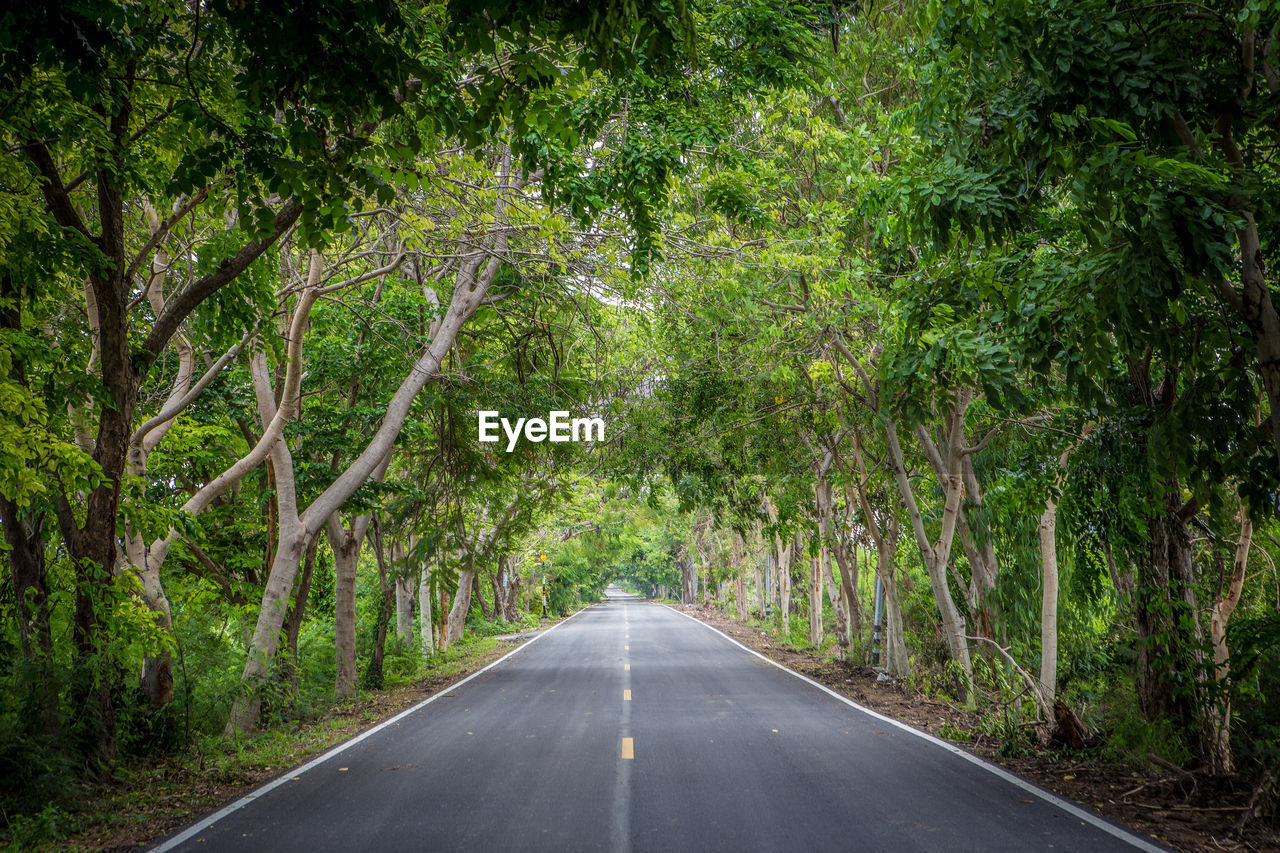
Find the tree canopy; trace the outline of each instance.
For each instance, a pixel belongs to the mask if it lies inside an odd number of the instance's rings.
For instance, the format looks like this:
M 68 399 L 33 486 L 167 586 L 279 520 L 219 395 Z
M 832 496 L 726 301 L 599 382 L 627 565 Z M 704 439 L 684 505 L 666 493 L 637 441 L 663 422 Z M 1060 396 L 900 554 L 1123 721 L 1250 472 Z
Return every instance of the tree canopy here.
M 20 5 L 0 13 L 0 512 L 8 571 L 0 587 L 0 786 L 9 834 L 68 798 L 66 780 L 101 777 L 137 757 L 245 735 L 432 669 L 451 646 L 597 601 L 611 582 L 646 596 L 718 607 L 803 647 L 932 690 L 1005 727 L 1028 749 L 1081 745 L 1077 732 L 1157 757 L 1253 788 L 1274 813 L 1280 737 L 1280 323 L 1271 288 L 1279 184 L 1280 6 L 1263 0 L 1166 3 L 994 0 L 821 3 L 673 0 L 619 3 L 84 0 Z M 605 423 L 604 439 L 480 441 L 478 412 L 519 420 L 564 413 Z

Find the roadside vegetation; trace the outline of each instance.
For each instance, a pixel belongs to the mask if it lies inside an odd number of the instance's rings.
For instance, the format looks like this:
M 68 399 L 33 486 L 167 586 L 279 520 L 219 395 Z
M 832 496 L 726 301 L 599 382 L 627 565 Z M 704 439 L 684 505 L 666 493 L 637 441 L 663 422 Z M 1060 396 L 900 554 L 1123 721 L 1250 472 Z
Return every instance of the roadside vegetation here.
M 322 0 L 305 4 L 90 0 L 0 12 L 0 520 L 8 569 L 0 586 L 0 841 L 24 845 L 111 844 L 103 817 L 146 802 L 145 779 L 196 779 L 206 806 L 497 654 L 500 640 L 597 600 L 611 580 L 647 596 L 699 607 L 846 674 L 947 706 L 945 736 L 1040 766 L 1160 774 L 1119 799 L 1210 821 L 1176 844 L 1240 850 L 1274 843 L 1280 805 L 1280 328 L 1272 287 L 1280 192 L 1280 6 L 1260 0 L 1183 3 L 997 0 L 858 2 L 489 3 Z M 478 412 L 511 421 L 562 412 L 606 422 L 604 440 L 480 442 Z M 156 794 L 156 821 L 178 820 Z

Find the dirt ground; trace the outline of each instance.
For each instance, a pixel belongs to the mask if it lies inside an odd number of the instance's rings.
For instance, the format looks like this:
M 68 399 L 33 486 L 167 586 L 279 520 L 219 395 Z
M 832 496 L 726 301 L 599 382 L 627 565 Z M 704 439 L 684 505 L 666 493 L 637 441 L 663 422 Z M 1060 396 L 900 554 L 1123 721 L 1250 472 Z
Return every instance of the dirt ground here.
M 1178 768 L 1156 766 L 1143 770 L 1091 758 L 1088 749 L 1074 753 L 1075 758 L 1063 760 L 1062 753 L 1012 758 L 1000 755 L 1002 740 L 975 732 L 973 740 L 956 744 L 1047 789 L 1082 804 L 1107 817 L 1182 851 L 1280 851 L 1280 828 L 1261 819 L 1246 820 L 1243 832 L 1237 830 L 1243 815 L 1250 810 L 1251 789 L 1189 773 Z M 845 695 L 861 705 L 943 738 L 943 732 L 975 731 L 979 715 L 924 696 L 900 683 L 882 683 L 871 668 L 827 659 L 783 645 L 762 632 L 731 619 L 716 610 L 683 608 L 687 612 L 762 654 Z

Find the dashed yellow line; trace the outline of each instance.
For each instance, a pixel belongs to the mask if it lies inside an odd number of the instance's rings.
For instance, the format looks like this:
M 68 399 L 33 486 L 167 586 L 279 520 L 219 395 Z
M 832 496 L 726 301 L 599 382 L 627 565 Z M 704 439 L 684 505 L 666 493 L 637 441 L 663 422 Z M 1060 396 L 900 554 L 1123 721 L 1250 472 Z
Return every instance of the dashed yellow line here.
M 630 669 L 630 664 L 625 662 L 624 667 L 624 671 L 629 671 Z
M 634 751 L 633 738 L 629 737 L 623 737 L 621 743 L 621 759 L 634 760 Z
M 623 694 L 623 701 L 632 701 L 632 691 L 629 689 L 624 689 Z
M 629 652 L 629 645 L 624 645 L 624 650 L 628 650 Z

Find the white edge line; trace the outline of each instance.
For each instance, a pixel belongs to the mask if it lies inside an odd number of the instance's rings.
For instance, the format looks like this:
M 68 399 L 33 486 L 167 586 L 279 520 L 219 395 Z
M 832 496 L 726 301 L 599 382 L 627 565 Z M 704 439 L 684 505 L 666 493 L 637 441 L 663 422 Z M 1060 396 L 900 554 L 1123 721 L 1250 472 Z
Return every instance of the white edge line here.
M 958 756 L 1073 816 L 1146 853 L 1169 853 L 1170 848 L 1158 845 L 1102 818 L 1005 770 L 959 747 L 903 722 L 863 706 L 824 685 L 777 662 L 749 647 L 702 620 L 667 605 L 662 606 L 718 634 L 740 648 L 856 709 L 874 718 L 921 738 Z
M 292 781 L 312 769 L 451 692 L 522 651 L 544 636 L 594 605 L 589 605 L 539 633 L 524 643 L 474 673 L 350 739 L 340 743 L 295 769 L 287 770 L 273 780 L 264 784 L 203 819 L 179 834 L 150 848 L 150 853 L 166 853 L 194 837 L 215 823 L 286 783 Z

